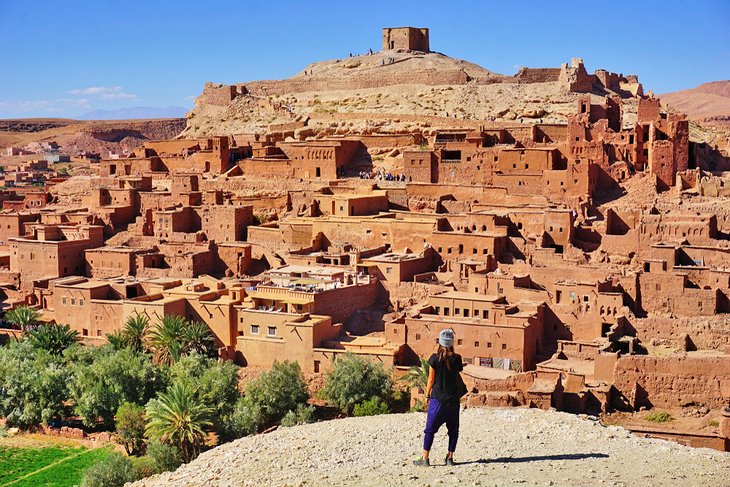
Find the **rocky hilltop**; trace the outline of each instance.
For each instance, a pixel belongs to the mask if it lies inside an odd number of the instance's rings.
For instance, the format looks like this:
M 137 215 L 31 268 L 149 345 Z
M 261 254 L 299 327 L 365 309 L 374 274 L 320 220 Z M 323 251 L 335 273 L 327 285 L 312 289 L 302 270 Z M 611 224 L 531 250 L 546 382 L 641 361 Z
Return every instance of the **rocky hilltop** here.
M 663 102 L 684 113 L 692 120 L 712 125 L 723 125 L 730 129 L 730 79 L 702 84 L 694 88 L 660 95 Z
M 35 142 L 54 141 L 60 145 L 63 150 L 68 152 L 81 151 L 99 152 L 105 150 L 117 151 L 139 147 L 146 141 L 169 139 L 179 134 L 185 128 L 185 119 L 158 119 L 91 121 L 80 120 L 47 118 L 49 119 L 28 119 L 0 120 L 0 147 L 13 146 L 21 146 Z
M 462 413 L 460 440 L 454 469 L 443 466 L 446 444 L 445 429 L 437 436 L 433 451 L 433 467 L 421 468 L 412 465 L 412 459 L 418 455 L 425 419 L 424 413 L 388 415 L 328 421 L 290 428 L 282 428 L 271 433 L 247 437 L 206 452 L 193 462 L 177 470 L 140 481 L 137 486 L 181 486 L 198 485 L 215 486 L 248 485 L 254 486 L 353 485 L 379 486 L 388 485 L 555 485 L 588 486 L 599 484 L 626 486 L 682 485 L 687 486 L 730 486 L 730 454 L 704 449 L 694 449 L 660 440 L 638 438 L 623 429 L 580 418 L 570 414 L 527 409 L 468 409 Z
M 217 134 L 263 133 L 283 125 L 305 125 L 315 133 L 336 134 L 359 133 L 394 133 L 440 126 L 455 126 L 460 122 L 534 120 L 565 123 L 567 114 L 572 113 L 579 93 L 589 93 L 597 100 L 610 93 L 630 100 L 644 91 L 636 76 L 626 76 L 601 70 L 589 75 L 580 58 L 556 68 L 523 68 L 513 76 L 498 74 L 475 64 L 439 53 L 396 49 L 314 63 L 288 79 L 247 82 L 233 85 L 207 84 L 188 116 L 188 125 L 181 137 L 199 137 Z

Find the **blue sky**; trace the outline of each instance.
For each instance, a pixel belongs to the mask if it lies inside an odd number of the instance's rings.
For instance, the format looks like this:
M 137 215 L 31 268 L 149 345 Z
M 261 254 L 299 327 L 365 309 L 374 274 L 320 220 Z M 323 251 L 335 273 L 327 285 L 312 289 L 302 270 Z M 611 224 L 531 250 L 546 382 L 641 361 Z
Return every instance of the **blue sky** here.
M 0 0 L 0 50 L 3 67 L 0 71 L 0 117 L 73 117 L 92 110 L 144 106 L 160 107 L 175 106 L 190 107 L 206 81 L 227 83 L 288 77 L 313 61 L 343 57 L 352 52 L 380 49 L 380 27 L 410 25 L 431 28 L 431 49 L 455 57 L 465 59 L 500 73 L 512 74 L 521 66 L 540 67 L 557 66 L 573 57 L 584 57 L 589 72 L 599 68 L 638 75 L 646 88 L 659 93 L 692 87 L 707 81 L 730 79 L 730 0 L 573 2 L 541 1 L 332 1 L 209 1 L 128 0 L 64 1 Z

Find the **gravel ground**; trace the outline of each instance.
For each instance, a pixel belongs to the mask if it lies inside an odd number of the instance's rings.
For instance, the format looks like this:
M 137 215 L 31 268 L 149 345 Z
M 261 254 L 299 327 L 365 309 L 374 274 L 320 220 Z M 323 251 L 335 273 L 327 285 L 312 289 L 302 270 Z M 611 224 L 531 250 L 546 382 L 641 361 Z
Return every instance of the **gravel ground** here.
M 425 413 L 403 414 L 336 420 L 277 430 L 271 433 L 244 438 L 204 453 L 192 463 L 172 472 L 149 478 L 134 484 L 140 486 L 235 486 L 414 485 L 477 485 L 481 486 L 526 485 L 592 486 L 596 485 L 635 486 L 679 485 L 686 486 L 730 486 L 730 454 L 707 449 L 695 449 L 660 440 L 638 438 L 618 426 L 605 427 L 595 422 L 564 413 L 527 409 L 468 409 L 462 412 L 460 439 L 453 468 L 445 467 L 446 439 L 445 426 L 437 435 L 432 452 L 432 467 L 413 467 L 412 462 L 419 454 L 425 420 Z

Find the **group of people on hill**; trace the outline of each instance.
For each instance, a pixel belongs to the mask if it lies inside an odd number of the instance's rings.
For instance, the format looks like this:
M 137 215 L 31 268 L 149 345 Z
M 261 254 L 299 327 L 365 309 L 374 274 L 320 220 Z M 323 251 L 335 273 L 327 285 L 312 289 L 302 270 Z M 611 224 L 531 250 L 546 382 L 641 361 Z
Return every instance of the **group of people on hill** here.
M 388 181 L 405 182 L 406 180 L 406 176 L 402 174 L 393 174 L 380 169 L 374 172 L 368 171 L 360 171 L 359 174 L 360 179 L 375 179 Z
M 352 52 L 348 54 L 351 59 L 352 57 L 356 57 L 364 55 L 373 55 L 374 53 L 374 52 L 371 48 L 367 50 L 369 51 L 368 52 L 361 54 L 356 54 L 358 53 L 353 54 Z

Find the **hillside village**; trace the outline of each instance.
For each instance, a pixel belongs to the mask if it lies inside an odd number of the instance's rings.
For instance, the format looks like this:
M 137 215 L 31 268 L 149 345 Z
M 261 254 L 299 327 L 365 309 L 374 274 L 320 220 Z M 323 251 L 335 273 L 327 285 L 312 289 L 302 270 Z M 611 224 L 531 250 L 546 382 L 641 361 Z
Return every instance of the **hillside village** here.
M 205 324 L 214 337 L 218 358 L 249 369 L 269 369 L 275 361 L 294 360 L 308 376 L 322 376 L 346 353 L 390 366 L 401 375 L 432 353 L 441 329 L 452 327 L 465 365 L 466 405 L 553 409 L 572 413 L 609 415 L 664 408 L 707 419 L 680 428 L 625 424 L 640 435 L 676 440 L 686 445 L 730 450 L 730 156 L 709 144 L 692 140 L 690 122 L 643 88 L 637 76 L 599 70 L 589 74 L 580 58 L 555 68 L 525 68 L 509 77 L 431 51 L 428 28 L 384 28 L 382 50 L 311 65 L 290 79 L 225 85 L 206 84 L 180 136 L 106 154 L 77 154 L 70 174 L 52 169 L 60 160 L 48 157 L 5 169 L 0 218 L 0 282 L 5 313 L 24 305 L 38 310 L 44 322 L 69 324 L 86 345 L 101 346 L 132 317 L 145 316 L 154 324 L 169 314 Z M 518 105 L 461 111 L 464 100 L 486 100 L 499 89 L 523 101 L 525 93 L 549 93 Z M 382 101 L 395 95 L 425 101 L 433 90 L 454 101 L 416 111 Z M 360 101 L 336 99 L 337 89 L 361 90 Z M 5 322 L 0 334 L 19 335 L 22 331 Z M 410 69 L 410 82 L 391 69 Z M 31 155 L 19 149 L 8 149 L 7 156 Z M 386 93 L 374 112 L 376 92 Z

